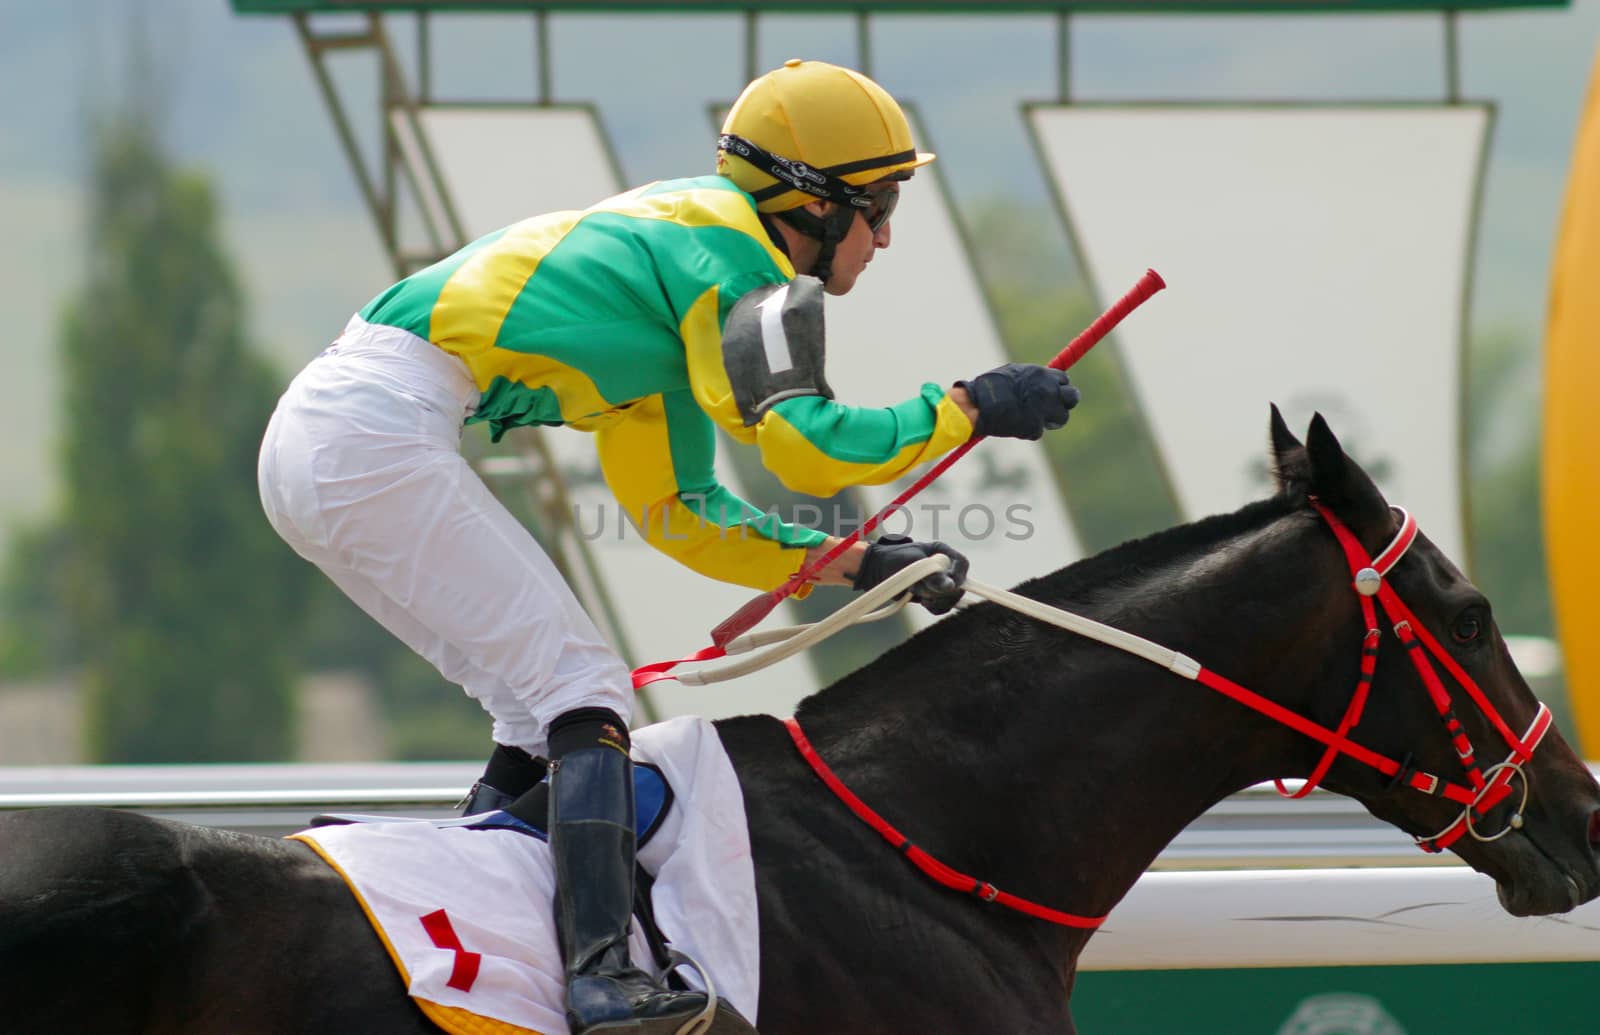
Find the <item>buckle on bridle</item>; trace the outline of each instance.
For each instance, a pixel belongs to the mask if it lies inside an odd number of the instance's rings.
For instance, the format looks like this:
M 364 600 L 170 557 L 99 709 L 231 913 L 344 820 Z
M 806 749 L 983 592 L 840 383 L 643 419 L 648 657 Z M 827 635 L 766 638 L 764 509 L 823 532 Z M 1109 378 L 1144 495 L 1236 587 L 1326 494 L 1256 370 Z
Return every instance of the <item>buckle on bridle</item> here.
M 1509 770 L 1512 775 L 1507 777 L 1506 784 L 1509 789 L 1517 777 L 1522 777 L 1522 793 L 1521 800 L 1511 814 L 1504 829 L 1493 835 L 1482 835 L 1474 825 L 1473 814 L 1476 809 L 1476 802 L 1463 810 L 1467 832 L 1475 839 L 1481 842 L 1494 842 L 1514 830 L 1522 829 L 1524 822 L 1524 816 L 1530 793 L 1530 783 L 1520 763 L 1507 760 L 1494 766 L 1484 773 L 1486 784 L 1479 798 L 1486 796 L 1496 784 L 1496 774 L 1502 770 Z

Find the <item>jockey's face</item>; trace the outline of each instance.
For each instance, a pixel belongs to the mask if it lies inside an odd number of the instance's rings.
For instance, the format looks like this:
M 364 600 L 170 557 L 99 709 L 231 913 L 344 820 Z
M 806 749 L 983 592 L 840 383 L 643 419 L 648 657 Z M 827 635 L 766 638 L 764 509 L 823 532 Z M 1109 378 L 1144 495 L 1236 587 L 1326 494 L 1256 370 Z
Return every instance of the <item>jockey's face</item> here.
M 825 286 L 826 293 L 837 296 L 848 294 L 879 248 L 888 248 L 891 242 L 891 222 L 885 219 L 875 231 L 870 225 L 872 210 L 859 210 L 847 235 L 836 247 L 832 264 L 832 272 Z M 898 191 L 898 184 L 887 184 L 879 189 L 886 191 Z

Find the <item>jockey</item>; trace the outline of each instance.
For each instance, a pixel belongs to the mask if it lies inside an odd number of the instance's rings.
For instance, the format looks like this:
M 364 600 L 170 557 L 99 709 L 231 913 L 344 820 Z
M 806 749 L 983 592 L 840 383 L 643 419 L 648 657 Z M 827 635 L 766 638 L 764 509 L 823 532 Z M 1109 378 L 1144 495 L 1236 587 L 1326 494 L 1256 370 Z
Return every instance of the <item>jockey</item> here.
M 837 541 L 820 531 L 781 523 L 729 493 L 713 472 L 715 429 L 758 448 L 763 463 L 791 488 L 824 497 L 852 485 L 889 482 L 978 434 L 1031 438 L 1064 424 L 1079 397 L 1063 372 L 1013 363 L 948 388 L 926 383 L 910 400 L 882 409 L 838 404 L 823 378 L 822 297 L 850 292 L 877 250 L 888 246 L 900 184 L 935 156 L 916 151 L 901 107 L 871 79 L 835 65 L 794 60 L 752 82 L 730 110 L 718 145 L 717 174 L 650 184 L 584 209 L 537 216 L 488 235 L 378 294 L 290 384 L 267 428 L 259 465 L 261 496 L 272 526 L 372 616 L 480 702 L 493 717 L 494 753 L 466 805 L 468 814 L 504 807 L 535 786 L 551 758 L 549 840 L 558 882 L 556 906 L 572 1031 L 674 1032 L 707 1004 L 701 992 L 668 991 L 630 963 L 626 939 L 633 899 L 634 809 L 628 725 L 633 695 L 629 669 L 608 646 L 533 536 L 498 502 L 459 453 L 463 424 L 486 423 L 494 440 L 520 425 L 565 425 L 593 433 L 607 484 L 654 545 L 705 576 L 770 591 Z M 855 544 L 822 572 L 818 581 L 867 589 L 919 559 L 943 553 L 953 566 L 913 586 L 912 599 L 941 614 L 959 601 L 967 562 L 946 544 L 887 537 Z

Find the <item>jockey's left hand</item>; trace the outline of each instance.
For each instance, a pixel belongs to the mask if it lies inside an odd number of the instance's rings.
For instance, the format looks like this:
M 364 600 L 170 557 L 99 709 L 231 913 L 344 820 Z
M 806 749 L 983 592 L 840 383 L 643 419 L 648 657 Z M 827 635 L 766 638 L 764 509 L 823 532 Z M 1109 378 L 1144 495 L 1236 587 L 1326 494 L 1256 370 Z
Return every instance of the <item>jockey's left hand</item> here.
M 852 584 L 857 591 L 864 591 L 880 584 L 894 574 L 915 563 L 931 556 L 942 555 L 951 559 L 951 565 L 944 571 L 934 573 L 915 583 L 910 589 L 911 599 L 936 615 L 942 615 L 952 609 L 965 593 L 963 586 L 969 565 L 966 556 L 940 541 L 917 542 L 903 535 L 883 535 L 875 542 L 868 545 Z

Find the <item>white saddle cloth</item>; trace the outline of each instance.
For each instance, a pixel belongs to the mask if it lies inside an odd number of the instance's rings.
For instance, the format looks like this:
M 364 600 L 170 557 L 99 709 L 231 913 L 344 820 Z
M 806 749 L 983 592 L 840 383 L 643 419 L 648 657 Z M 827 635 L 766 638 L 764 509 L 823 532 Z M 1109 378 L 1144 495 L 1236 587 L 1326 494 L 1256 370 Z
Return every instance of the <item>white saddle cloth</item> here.
M 439 828 L 422 821 L 321 827 L 291 835 L 311 846 L 344 877 L 385 943 L 413 998 L 433 1022 L 452 1035 L 570 1035 L 564 1016 L 564 975 L 558 951 L 552 909 L 554 877 L 547 843 L 514 830 Z M 675 796 L 668 814 L 638 858 L 655 879 L 653 898 L 656 920 L 669 943 L 704 967 L 718 993 L 754 1023 L 759 992 L 759 939 L 754 879 L 741 789 L 713 726 L 704 719 L 681 717 L 633 731 L 633 757 L 659 766 Z M 629 942 L 635 964 L 651 971 L 651 955 L 637 929 Z M 692 986 L 704 987 L 690 967 L 679 969 Z

